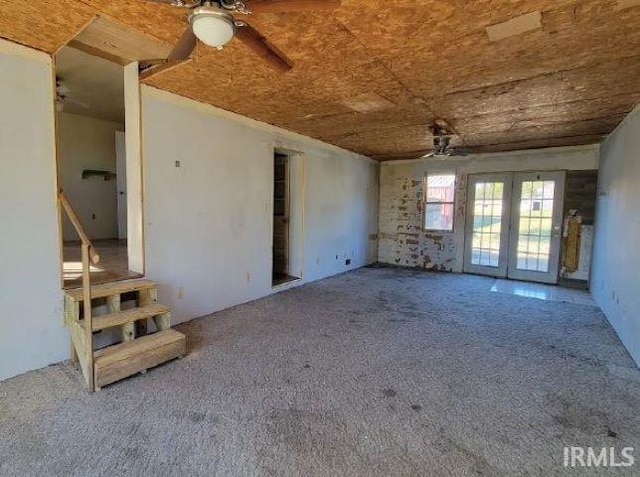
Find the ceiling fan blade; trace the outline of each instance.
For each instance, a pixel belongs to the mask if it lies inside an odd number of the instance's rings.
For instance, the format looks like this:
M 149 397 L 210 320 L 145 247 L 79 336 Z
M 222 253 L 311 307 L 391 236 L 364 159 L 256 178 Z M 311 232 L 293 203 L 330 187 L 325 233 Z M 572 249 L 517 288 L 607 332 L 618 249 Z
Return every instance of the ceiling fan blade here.
M 141 60 L 138 62 L 142 70 L 143 69 L 153 66 L 159 65 L 167 62 L 167 58 L 157 58 L 155 59 L 149 59 Z
M 192 53 L 195 48 L 197 43 L 197 39 L 191 28 L 190 24 L 184 32 L 168 56 L 167 61 L 178 61 L 188 59 Z
M 191 61 L 188 57 L 186 60 L 179 60 L 167 61 L 161 64 L 153 66 L 143 69 L 139 72 L 139 80 L 142 81 L 147 80 L 159 74 Z
M 236 37 L 244 43 L 271 66 L 275 69 L 283 73 L 290 71 L 293 67 L 292 61 L 288 58 L 266 39 L 261 33 L 251 26 L 245 23 L 244 26 L 238 28 L 236 32 Z
M 139 80 L 146 80 L 160 73 L 173 68 L 187 61 L 190 61 L 190 56 L 194 50 L 197 44 L 197 39 L 189 25 L 183 33 L 178 41 L 166 59 L 158 59 L 144 60 L 138 63 L 140 67 Z
M 312 11 L 333 10 L 341 7 L 341 0 L 252 0 L 247 3 L 247 10 L 253 13 L 280 13 L 302 11 Z

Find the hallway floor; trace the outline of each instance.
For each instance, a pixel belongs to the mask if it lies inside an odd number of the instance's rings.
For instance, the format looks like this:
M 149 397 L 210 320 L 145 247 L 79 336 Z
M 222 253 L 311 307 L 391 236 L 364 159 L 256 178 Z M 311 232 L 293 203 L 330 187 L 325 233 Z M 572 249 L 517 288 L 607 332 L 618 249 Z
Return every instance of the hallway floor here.
M 141 274 L 133 272 L 128 269 L 128 259 L 127 244 L 126 240 L 114 240 L 97 240 L 93 241 L 94 247 L 100 257 L 100 262 L 95 265 L 91 265 L 90 269 L 91 279 L 93 284 L 98 284 L 107 282 L 141 277 Z M 65 242 L 63 251 L 64 257 L 63 270 L 64 288 L 73 288 L 80 287 L 82 282 L 82 267 L 81 248 L 79 242 Z
M 367 268 L 290 290 L 176 327 L 188 335 L 190 351 L 186 357 L 110 386 L 91 396 L 84 390 L 79 372 L 68 364 L 50 366 L 0 383 L 0 475 L 457 475 L 562 475 L 564 446 L 640 447 L 640 373 L 597 307 L 584 304 L 543 300 L 490 291 L 496 280 L 481 277 L 419 272 L 390 268 Z

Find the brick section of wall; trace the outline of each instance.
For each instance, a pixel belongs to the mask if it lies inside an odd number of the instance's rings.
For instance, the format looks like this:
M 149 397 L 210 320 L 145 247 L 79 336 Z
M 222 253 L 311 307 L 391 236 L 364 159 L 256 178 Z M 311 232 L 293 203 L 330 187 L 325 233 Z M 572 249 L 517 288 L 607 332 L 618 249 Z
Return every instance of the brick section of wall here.
M 383 263 L 442 271 L 461 271 L 462 265 L 457 257 L 457 252 L 460 245 L 459 234 L 430 233 L 423 230 L 422 181 L 420 176 L 416 176 L 410 168 L 402 169 L 401 173 L 386 175 L 381 175 L 380 200 L 379 261 Z M 464 210 L 466 185 L 466 176 L 458 177 L 456 197 L 456 215 L 454 228 L 463 227 Z

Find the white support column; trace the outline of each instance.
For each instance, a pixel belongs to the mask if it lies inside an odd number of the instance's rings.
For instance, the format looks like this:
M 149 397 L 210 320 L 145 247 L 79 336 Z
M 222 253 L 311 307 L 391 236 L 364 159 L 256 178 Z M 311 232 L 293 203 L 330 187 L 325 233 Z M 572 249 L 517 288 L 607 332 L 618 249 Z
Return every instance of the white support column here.
M 144 273 L 144 240 L 143 177 L 141 131 L 140 91 L 138 75 L 138 63 L 134 62 L 124 68 L 125 115 L 126 159 L 127 176 L 126 180 L 127 194 L 128 259 L 130 271 Z

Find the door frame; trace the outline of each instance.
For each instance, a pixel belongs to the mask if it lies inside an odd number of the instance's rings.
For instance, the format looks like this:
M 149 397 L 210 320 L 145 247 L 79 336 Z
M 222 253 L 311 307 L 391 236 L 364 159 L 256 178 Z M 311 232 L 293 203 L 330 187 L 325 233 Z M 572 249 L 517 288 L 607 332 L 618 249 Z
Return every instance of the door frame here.
M 279 289 L 288 287 L 297 282 L 304 279 L 304 268 L 305 256 L 304 252 L 305 240 L 306 190 L 306 155 L 302 152 L 277 141 L 269 150 L 272 157 L 272 165 L 275 165 L 275 154 L 285 154 L 288 158 L 288 171 L 289 181 L 288 185 L 289 205 L 289 242 L 288 275 L 293 279 L 281 284 L 272 284 L 272 289 Z M 273 176 L 271 176 L 270 200 L 271 204 L 270 214 L 271 226 L 270 235 L 271 245 L 270 249 L 273 254 L 273 240 L 275 220 L 273 214 L 273 188 L 275 184 Z M 273 273 L 273 268 L 269 270 L 271 280 Z M 273 256 L 270 263 L 273 267 Z M 271 170 L 273 175 L 274 166 Z
M 510 209 L 512 198 L 512 185 L 513 173 L 509 172 L 499 172 L 495 173 L 491 173 L 469 174 L 467 184 L 467 197 L 464 238 L 464 248 L 463 271 L 467 273 L 499 277 L 506 277 L 508 272 L 509 230 L 509 223 L 511 215 Z M 504 182 L 503 208 L 502 211 L 502 223 L 507 227 L 502 227 L 501 231 L 499 257 L 499 267 L 493 267 L 471 264 L 472 254 L 474 219 L 475 201 L 475 187 L 478 182 L 487 181 Z
M 127 177 L 126 181 L 127 193 L 127 235 L 128 269 L 141 275 L 145 276 L 144 201 L 144 175 L 142 133 L 142 113 L 141 90 L 138 62 L 134 61 L 123 66 L 123 72 L 125 111 L 125 142 Z M 64 243 L 63 226 L 64 214 L 59 201 L 57 192 L 60 188 L 60 171 L 61 165 L 58 135 L 59 128 L 58 117 L 55 106 L 56 98 L 56 58 L 53 54 L 51 64 L 54 135 L 56 202 L 58 226 L 59 254 L 59 272 L 61 289 L 65 289 L 64 270 Z M 62 45 L 55 53 L 59 51 L 67 45 Z M 92 55 L 112 61 L 99 55 Z
M 513 174 L 513 197 L 521 200 L 522 186 L 523 182 L 542 180 L 554 180 L 556 184 L 554 191 L 554 204 L 552 215 L 552 232 L 549 257 L 549 267 L 547 272 L 543 272 L 517 269 L 520 211 L 519 203 L 512 207 L 510 234 L 508 278 L 516 280 L 553 284 L 558 284 L 562 243 L 562 232 L 564 205 L 564 198 L 566 178 L 566 171 L 535 171 L 533 172 L 518 172 Z
M 282 265 L 285 269 L 280 272 L 290 276 L 290 261 L 291 247 L 290 243 L 291 227 L 290 213 L 291 193 L 290 156 L 287 154 L 276 151 L 274 153 L 274 176 L 273 180 L 274 184 L 273 206 L 272 247 L 272 276 L 275 271 L 276 259 L 276 251 L 275 247 L 276 237 L 276 229 L 281 226 L 283 230 L 283 247 L 284 256 Z M 282 181 L 284 182 L 283 199 L 284 203 L 282 209 L 282 215 L 276 215 L 276 200 L 281 198 L 276 198 L 276 171 L 279 161 L 282 161 L 284 172 Z
M 116 191 L 118 231 L 118 240 L 127 240 L 127 209 L 126 184 L 126 137 L 124 131 L 116 131 L 115 136 L 116 168 Z

